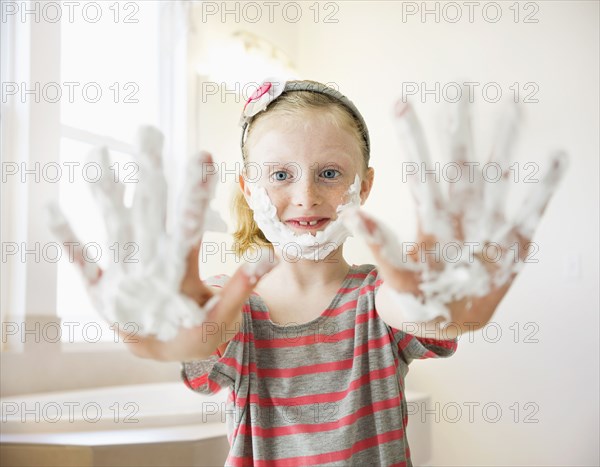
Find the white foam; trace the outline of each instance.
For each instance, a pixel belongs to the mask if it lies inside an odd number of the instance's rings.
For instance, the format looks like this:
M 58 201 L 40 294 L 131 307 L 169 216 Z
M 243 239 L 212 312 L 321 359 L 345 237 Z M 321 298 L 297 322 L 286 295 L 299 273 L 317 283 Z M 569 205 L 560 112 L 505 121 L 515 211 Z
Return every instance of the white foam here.
M 285 254 L 289 257 L 306 259 L 323 260 L 340 246 L 352 233 L 346 226 L 341 218 L 341 214 L 351 207 L 360 206 L 360 195 L 361 179 L 357 173 L 353 183 L 349 188 L 345 196 L 350 199 L 347 203 L 339 205 L 336 209 L 337 218 L 329 223 L 325 229 L 317 231 L 314 235 L 312 233 L 298 234 L 282 222 L 277 215 L 277 210 L 269 197 L 265 188 L 257 185 L 252 186 L 250 201 L 250 206 L 253 211 L 254 220 L 265 236 L 273 245 L 275 249 L 281 252 L 285 249 Z M 296 248 L 288 248 L 292 243 Z
M 118 240 L 120 248 L 129 241 L 138 247 L 133 261 L 127 262 L 128 255 L 120 255 L 117 263 L 111 262 L 98 280 L 100 271 L 94 263 L 81 262 L 80 268 L 89 294 L 98 312 L 110 323 L 135 323 L 138 335 L 153 335 L 162 340 L 174 339 L 181 328 L 199 325 L 219 299 L 213 297 L 203 307 L 179 291 L 187 266 L 187 259 L 192 247 L 198 243 L 206 230 L 225 231 L 227 226 L 217 213 L 211 210 L 209 205 L 214 193 L 217 171 L 210 171 L 210 156 L 206 153 L 197 154 L 189 161 L 186 181 L 177 212 L 179 221 L 172 235 L 166 231 L 166 208 L 167 186 L 162 169 L 162 135 L 157 129 L 146 127 L 137 132 L 137 158 L 140 163 L 139 181 L 131 210 L 124 206 L 122 189 L 105 179 L 93 185 L 95 197 L 106 223 L 109 245 Z M 48 210 L 50 230 L 64 243 L 79 241 L 58 205 L 54 204 Z M 105 165 L 109 162 L 107 150 L 99 150 L 100 163 Z M 111 170 L 104 170 L 105 177 L 111 177 Z

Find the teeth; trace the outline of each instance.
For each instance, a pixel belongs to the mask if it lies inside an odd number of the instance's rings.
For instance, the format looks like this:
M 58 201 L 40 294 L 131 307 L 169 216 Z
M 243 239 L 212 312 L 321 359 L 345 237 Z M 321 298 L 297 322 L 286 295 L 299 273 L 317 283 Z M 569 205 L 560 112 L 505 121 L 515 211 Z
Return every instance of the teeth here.
M 307 222 L 302 221 L 298 221 L 299 224 L 303 226 L 308 226 L 308 225 L 312 226 L 317 224 L 318 222 L 316 219 L 315 221 Z

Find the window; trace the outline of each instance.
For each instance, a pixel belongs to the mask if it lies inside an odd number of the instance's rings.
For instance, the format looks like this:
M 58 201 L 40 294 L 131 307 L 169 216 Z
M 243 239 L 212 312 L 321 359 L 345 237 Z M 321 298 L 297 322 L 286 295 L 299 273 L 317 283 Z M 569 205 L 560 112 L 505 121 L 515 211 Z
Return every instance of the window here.
M 125 203 L 131 203 L 136 184 L 134 174 L 132 141 L 139 126 L 145 124 L 155 125 L 165 132 L 166 175 L 169 180 L 180 172 L 190 151 L 195 124 L 190 49 L 197 40 L 190 32 L 192 8 L 189 3 L 177 0 L 170 2 L 153 1 L 92 2 L 68 5 L 57 2 L 11 2 L 13 13 L 4 15 L 0 24 L 1 39 L 2 111 L 0 121 L 3 177 L 1 235 L 3 244 L 31 249 L 36 245 L 46 246 L 56 242 L 49 232 L 43 209 L 50 200 L 58 200 L 82 244 L 101 244 L 100 266 L 108 264 L 114 252 L 107 243 L 104 222 L 89 190 L 95 176 L 94 166 L 86 167 L 88 153 L 93 147 L 106 146 L 110 153 L 116 177 L 126 183 Z M 92 307 L 75 266 L 63 258 L 53 261 L 29 255 L 24 261 L 22 250 L 1 263 L 0 319 L 3 331 L 1 349 L 13 352 L 28 351 L 21 330 L 48 322 L 54 325 L 58 316 L 65 323 L 77 323 L 79 331 L 74 333 L 63 325 L 62 342 L 93 342 L 102 318 Z M 103 324 L 99 332 L 101 341 L 113 341 L 115 333 Z M 41 166 L 41 181 L 30 173 L 24 181 L 23 170 Z M 19 168 L 4 184 L 5 168 Z M 95 324 L 88 335 L 82 335 L 81 328 L 87 323 Z M 6 325 L 18 331 L 12 334 L 4 333 Z
M 105 268 L 113 259 L 114 252 L 108 243 L 101 214 L 95 203 L 89 185 L 98 178 L 97 165 L 86 158 L 93 148 L 102 145 L 107 146 L 111 154 L 112 175 L 126 185 L 126 203 L 130 204 L 135 187 L 135 177 L 130 162 L 134 162 L 131 141 L 141 123 L 159 126 L 159 2 L 132 2 L 111 4 L 107 2 L 102 5 L 101 19 L 93 23 L 76 16 L 73 22 L 66 14 L 61 18 L 60 71 L 63 96 L 60 102 L 60 167 L 64 169 L 59 186 L 59 198 L 61 207 L 71 222 L 74 230 L 85 247 L 88 259 Z M 62 341 L 81 342 L 112 341 L 115 335 L 103 321 L 91 304 L 77 270 L 68 261 L 59 261 L 57 273 L 57 313 L 63 323 Z M 72 167 L 68 177 L 65 173 Z

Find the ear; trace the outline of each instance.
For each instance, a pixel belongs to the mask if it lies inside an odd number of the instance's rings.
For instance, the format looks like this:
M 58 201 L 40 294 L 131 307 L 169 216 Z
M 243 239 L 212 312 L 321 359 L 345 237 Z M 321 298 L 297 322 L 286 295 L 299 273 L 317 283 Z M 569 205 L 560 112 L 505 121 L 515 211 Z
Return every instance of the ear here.
M 244 196 L 249 206 L 250 204 L 250 200 L 249 202 L 250 196 L 250 192 L 248 188 L 248 185 L 244 177 L 244 173 L 242 172 L 241 176 L 240 174 L 238 180 L 240 190 Z
M 372 167 L 369 167 L 366 173 L 366 177 L 362 180 L 361 185 L 360 197 L 361 199 L 361 206 L 365 203 L 370 193 L 374 180 L 374 170 Z

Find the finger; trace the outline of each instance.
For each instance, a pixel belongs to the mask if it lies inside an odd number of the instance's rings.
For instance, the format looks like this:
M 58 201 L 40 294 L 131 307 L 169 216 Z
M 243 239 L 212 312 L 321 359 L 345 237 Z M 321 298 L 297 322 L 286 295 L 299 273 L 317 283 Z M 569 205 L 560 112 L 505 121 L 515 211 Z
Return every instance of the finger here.
M 191 300 L 200 305 L 201 310 L 199 314 L 204 316 L 201 320 L 185 320 L 188 325 L 198 325 L 202 323 L 215 323 L 226 328 L 232 327 L 238 318 L 244 304 L 259 280 L 269 272 L 278 264 L 278 260 L 270 249 L 261 247 L 256 261 L 246 263 L 238 269 L 218 294 L 211 288 L 202 283 L 200 288 L 196 288 L 196 296 Z M 192 260 L 189 267 L 194 267 Z M 191 254 L 196 250 L 192 247 Z
M 188 248 L 199 245 L 201 241 L 204 231 L 208 230 L 226 232 L 227 226 L 217 213 L 210 209 L 210 203 L 214 196 L 218 179 L 217 167 L 212 158 L 211 154 L 204 150 L 192 157 L 188 164 L 184 188 L 181 195 L 179 221 L 177 225 L 175 235 L 176 239 Z
M 188 254 L 185 273 L 181 282 L 180 292 L 188 296 L 193 299 L 198 303 L 204 303 L 213 296 L 211 288 L 206 286 L 200 277 L 199 265 L 200 245 L 198 245 L 191 248 Z
M 504 110 L 497 124 L 496 131 L 496 136 L 489 161 L 485 168 L 490 167 L 488 178 L 488 182 L 484 184 L 483 200 L 484 198 L 483 215 L 481 219 L 482 239 L 488 239 L 492 233 L 498 230 L 504 222 L 505 218 L 504 211 L 504 206 L 507 196 L 507 191 L 509 187 L 510 172 L 509 167 L 512 159 L 513 149 L 518 137 L 518 130 L 523 116 L 517 104 L 511 103 Z M 494 168 L 498 174 L 492 173 Z
M 238 268 L 229 281 L 226 283 L 218 297 L 218 301 L 213 300 L 214 304 L 211 311 L 207 313 L 206 321 L 217 322 L 224 324 L 230 323 L 237 315 L 241 309 L 259 280 L 261 279 L 277 265 L 279 261 L 270 249 L 266 248 L 261 248 L 256 262 L 248 262 Z
M 102 271 L 95 262 L 86 261 L 83 253 L 82 242 L 79 241 L 66 217 L 57 203 L 51 202 L 45 206 L 46 222 L 49 229 L 58 240 L 68 249 L 69 253 L 73 255 L 72 260 L 75 261 L 82 276 L 87 286 L 93 286 L 99 281 L 102 275 Z
M 373 252 L 377 262 L 381 267 L 384 275 L 391 277 L 394 271 L 406 271 L 417 272 L 423 269 L 421 264 L 414 261 L 411 257 L 415 248 L 411 249 L 409 244 L 405 252 L 403 246 L 397 239 L 396 235 L 383 223 L 372 216 L 357 208 L 349 208 L 341 213 L 340 217 L 349 230 L 365 240 Z
M 518 229 L 520 234 L 528 238 L 532 238 L 535 231 L 547 206 L 549 201 L 556 190 L 566 171 L 568 166 L 568 157 L 566 153 L 562 151 L 558 151 L 551 156 L 550 164 L 542 175 L 540 185 L 532 184 L 525 198 L 522 209 L 519 210 L 515 220 L 515 225 Z
M 99 164 L 101 171 L 101 176 L 99 182 L 90 184 L 91 190 L 97 205 L 105 222 L 107 233 L 107 237 L 111 243 L 116 242 L 119 248 L 124 248 L 125 242 L 131 238 L 130 225 L 126 206 L 124 204 L 124 199 L 125 187 L 123 183 L 114 179 L 111 175 L 110 156 L 105 146 L 92 151 L 88 158 Z M 121 264 L 125 267 L 125 262 Z
M 446 204 L 438 184 L 438 180 L 433 180 L 429 177 L 425 179 L 417 174 L 426 174 L 425 170 L 432 170 L 429 152 L 425 139 L 423 130 L 411 105 L 401 98 L 396 104 L 395 113 L 396 117 L 395 122 L 396 129 L 403 151 L 407 172 L 410 176 L 409 183 L 413 197 L 417 205 L 418 221 L 423 231 L 444 238 L 452 237 L 451 227 L 446 211 Z
M 455 223 L 455 237 L 460 240 L 477 241 L 479 220 L 482 207 L 483 177 L 474 159 L 474 153 L 470 111 L 471 107 L 468 99 L 469 91 L 464 85 L 461 89 L 462 93 L 459 102 L 451 107 L 447 128 L 450 159 L 456 168 L 457 174 L 456 180 L 449 184 L 449 195 L 448 208 Z
M 550 161 L 540 178 L 539 183 L 533 183 L 529 186 L 522 206 L 519 210 L 513 221 L 504 225 L 491 240 L 504 244 L 511 241 L 511 237 L 510 232 L 516 229 L 520 235 L 528 239 L 531 239 L 551 198 L 565 174 L 568 166 L 568 155 L 563 151 L 557 151 L 551 156 Z
M 568 158 L 565 152 L 557 151 L 551 158 L 550 162 L 537 184 L 532 184 L 526 196 L 524 203 L 512 222 L 505 222 L 492 238 L 491 242 L 507 250 L 499 262 L 497 269 L 494 275 L 494 285 L 499 288 L 517 274 L 524 267 L 526 259 L 533 244 L 531 240 L 551 197 L 556 190 L 568 167 Z
M 134 195 L 131 211 L 131 215 L 134 238 L 139 250 L 139 261 L 136 265 L 141 268 L 153 262 L 165 233 L 167 194 L 167 185 L 162 166 L 162 155 L 163 135 L 157 128 L 145 126 L 139 129 L 136 136 L 136 154 L 139 167 L 139 180 Z

